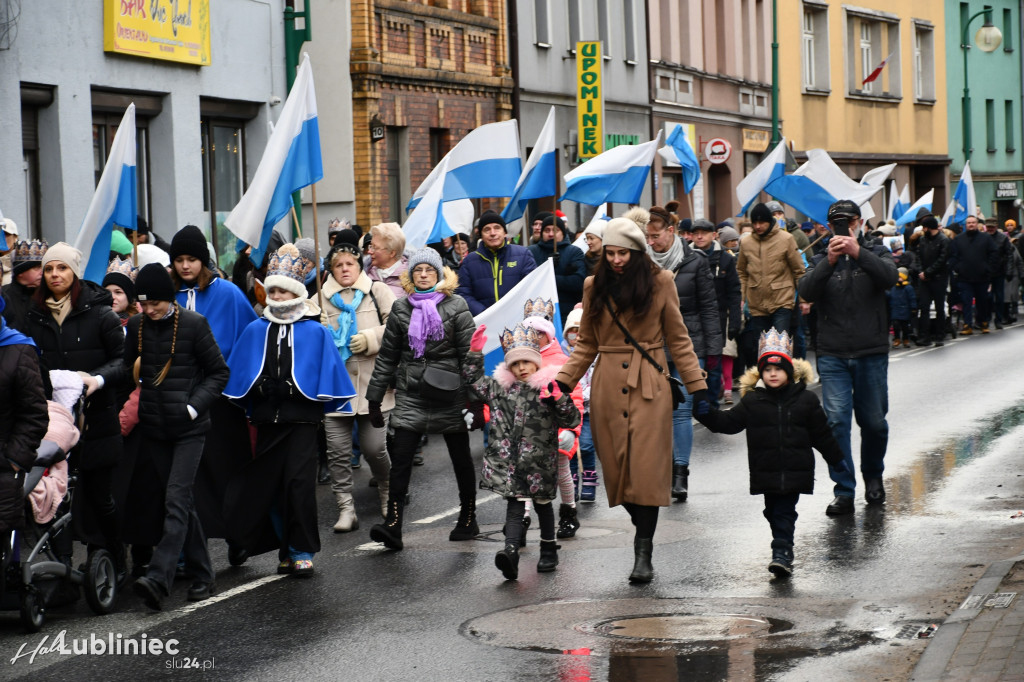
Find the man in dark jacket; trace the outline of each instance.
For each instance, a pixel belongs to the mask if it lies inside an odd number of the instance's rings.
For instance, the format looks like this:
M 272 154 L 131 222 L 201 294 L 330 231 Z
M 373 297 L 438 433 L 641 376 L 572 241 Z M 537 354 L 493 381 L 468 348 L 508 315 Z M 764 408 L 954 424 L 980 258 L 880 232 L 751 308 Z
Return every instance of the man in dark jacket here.
M 938 222 L 934 216 L 928 216 L 922 220 L 923 233 L 912 244 L 912 250 L 917 254 L 921 270 L 917 277 L 919 281 L 918 298 L 920 316 L 916 342 L 918 346 L 942 345 L 945 331 L 945 300 L 948 281 L 948 265 L 950 241 L 939 227 Z M 931 328 L 930 309 L 933 303 L 935 307 L 935 326 Z
M 998 264 L 991 277 L 992 316 L 994 317 L 996 329 L 1003 329 L 1003 325 L 1005 313 L 1005 285 L 1012 261 L 1011 252 L 1014 248 L 1006 234 L 999 228 L 995 220 L 986 221 L 986 232 L 993 240 L 996 246 L 998 257 Z M 988 322 L 989 316 L 984 320 Z
M 707 258 L 709 269 L 714 283 L 722 340 L 738 338 L 741 323 L 741 287 L 736 268 L 736 258 L 721 246 L 715 236 L 715 228 L 708 220 L 698 220 L 693 222 L 693 235 L 692 246 L 704 254 Z M 712 406 L 717 408 L 722 379 L 721 353 L 714 355 L 708 355 L 706 364 L 708 387 Z
M 828 467 L 833 482 L 835 497 L 825 510 L 828 515 L 851 514 L 854 509 L 855 478 L 850 438 L 853 412 L 861 429 L 861 471 L 865 484 L 867 504 L 881 504 L 886 499 L 882 479 L 888 437 L 887 411 L 888 325 L 884 292 L 897 282 L 898 273 L 890 252 L 878 242 L 864 238 L 859 207 L 853 201 L 841 200 L 829 206 L 828 221 L 833 234 L 825 255 L 815 257 L 812 268 L 799 282 L 800 297 L 815 304 L 818 311 L 817 367 L 822 387 L 823 405 L 833 432 L 844 453 L 846 468 Z
M 31 304 L 31 299 L 42 279 L 42 258 L 48 246 L 46 240 L 22 241 L 16 243 L 12 253 L 12 270 L 13 274 L 11 283 L 3 286 L 2 295 L 6 305 L 3 315 L 5 322 L 11 327 L 20 331 L 25 329 L 26 316 Z
M 582 298 L 583 285 L 586 278 L 586 264 L 584 254 L 580 249 L 572 245 L 566 234 L 565 222 L 556 216 L 550 215 L 544 219 L 541 231 L 541 241 L 529 247 L 530 253 L 536 265 L 540 266 L 550 258 L 553 262 L 561 319 L 563 326 L 569 313 Z
M 974 313 L 977 308 L 977 319 L 982 333 L 989 333 L 989 324 L 991 300 L 989 289 L 998 265 L 999 255 L 996 243 L 989 235 L 979 229 L 978 219 L 971 214 L 965 220 L 965 231 L 953 239 L 950 254 L 950 268 L 957 276 L 963 312 L 964 325 L 959 333 L 966 335 L 973 334 Z
M 507 234 L 505 222 L 498 213 L 488 210 L 483 213 L 478 221 L 481 238 L 479 247 L 467 255 L 459 269 L 459 284 L 456 293 L 467 301 L 472 315 L 478 315 L 492 305 L 535 269 L 535 262 L 527 247 L 507 243 Z

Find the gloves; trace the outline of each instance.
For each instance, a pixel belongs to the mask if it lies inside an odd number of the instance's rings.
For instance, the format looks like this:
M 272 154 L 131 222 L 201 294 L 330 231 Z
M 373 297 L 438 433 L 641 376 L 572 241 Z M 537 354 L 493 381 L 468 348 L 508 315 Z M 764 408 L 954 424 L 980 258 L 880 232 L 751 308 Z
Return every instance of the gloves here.
M 558 447 L 560 451 L 570 452 L 575 441 L 575 434 L 569 430 L 563 430 L 559 433 L 558 440 Z
M 381 410 L 381 402 L 373 401 L 369 401 L 369 416 L 371 425 L 376 428 L 383 428 L 385 425 L 384 417 Z
M 350 338 L 348 349 L 354 354 L 362 354 L 368 349 L 368 342 L 365 334 L 361 333 L 357 333 Z
M 486 331 L 486 325 L 480 325 L 474 332 L 471 338 L 470 345 L 470 351 L 475 352 L 482 352 L 487 341 L 487 337 L 484 332 Z
M 472 413 L 467 409 L 462 410 L 463 419 L 466 424 L 467 430 L 472 430 L 472 426 L 474 418 Z
M 571 393 L 571 389 L 565 383 L 556 380 L 555 383 L 562 393 Z
M 564 395 L 560 387 L 555 382 L 549 382 L 545 388 L 541 389 L 540 396 L 541 402 L 553 407 L 558 399 L 559 399 Z
M 691 394 L 693 398 L 693 405 L 696 406 L 698 402 L 703 401 L 711 405 L 711 395 L 707 389 L 701 389 L 696 391 Z
M 733 340 L 737 338 L 740 332 L 738 328 L 729 328 L 726 334 L 728 340 Z
M 469 430 L 479 430 L 485 425 L 486 421 L 484 415 L 484 403 L 480 402 L 471 402 L 468 407 L 462 410 L 463 418 Z
M 711 405 L 708 401 L 704 400 L 695 400 L 693 410 L 694 415 L 699 417 L 708 415 L 711 410 Z

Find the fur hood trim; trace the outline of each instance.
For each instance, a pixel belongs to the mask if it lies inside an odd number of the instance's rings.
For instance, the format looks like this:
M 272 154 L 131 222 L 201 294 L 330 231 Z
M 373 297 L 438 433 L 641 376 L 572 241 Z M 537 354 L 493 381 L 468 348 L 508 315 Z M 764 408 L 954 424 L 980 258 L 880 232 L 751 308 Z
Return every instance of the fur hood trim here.
M 740 393 L 741 397 L 758 386 L 764 387 L 757 367 L 752 367 L 746 371 L 740 379 Z M 794 359 L 793 361 L 795 382 L 803 382 L 808 385 L 814 381 L 815 377 L 813 369 L 808 361 L 801 359 Z
M 444 267 L 443 279 L 436 285 L 436 291 L 444 294 L 449 297 L 453 295 L 459 284 L 459 279 L 457 273 L 449 267 Z M 415 293 L 415 288 L 407 271 L 400 274 L 400 282 L 404 290 L 409 294 Z
M 528 382 L 531 386 L 539 391 L 553 381 L 559 372 L 561 368 L 560 366 L 545 366 L 529 378 Z M 495 368 L 492 376 L 506 390 L 512 387 L 518 381 L 506 366 L 504 361 Z

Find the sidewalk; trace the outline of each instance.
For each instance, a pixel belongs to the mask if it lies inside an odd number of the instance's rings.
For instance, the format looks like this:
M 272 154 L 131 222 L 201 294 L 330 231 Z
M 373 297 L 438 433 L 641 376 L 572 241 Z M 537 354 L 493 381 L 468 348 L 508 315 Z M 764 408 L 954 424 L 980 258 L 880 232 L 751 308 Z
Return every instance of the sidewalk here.
M 936 632 L 915 668 L 911 680 L 923 682 L 936 680 L 991 681 L 1024 681 L 1024 554 L 992 564 L 976 584 L 963 604 L 949 616 Z M 1007 593 L 1015 593 L 1008 607 L 1002 608 L 984 605 L 987 595 L 989 603 L 1009 598 Z

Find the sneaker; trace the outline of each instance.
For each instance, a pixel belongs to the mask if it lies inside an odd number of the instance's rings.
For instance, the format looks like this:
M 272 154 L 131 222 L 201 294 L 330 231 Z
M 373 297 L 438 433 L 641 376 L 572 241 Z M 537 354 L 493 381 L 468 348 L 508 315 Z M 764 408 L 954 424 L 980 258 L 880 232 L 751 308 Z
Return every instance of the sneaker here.
M 292 563 L 293 567 L 291 574 L 295 577 L 310 577 L 314 572 L 313 562 L 310 560 L 296 560 Z
M 980 326 L 980 330 L 982 334 L 986 334 L 990 333 L 989 325 L 988 322 L 982 322 Z
M 964 324 L 960 330 L 960 334 L 966 336 L 973 334 L 973 330 L 971 326 L 972 325 Z
M 784 579 L 788 578 L 792 575 L 793 571 L 792 557 L 787 556 L 782 552 L 774 552 L 772 560 L 768 566 L 768 570 L 778 579 Z
M 724 404 L 729 405 L 735 404 L 734 403 L 731 391 L 727 391 L 724 396 Z

